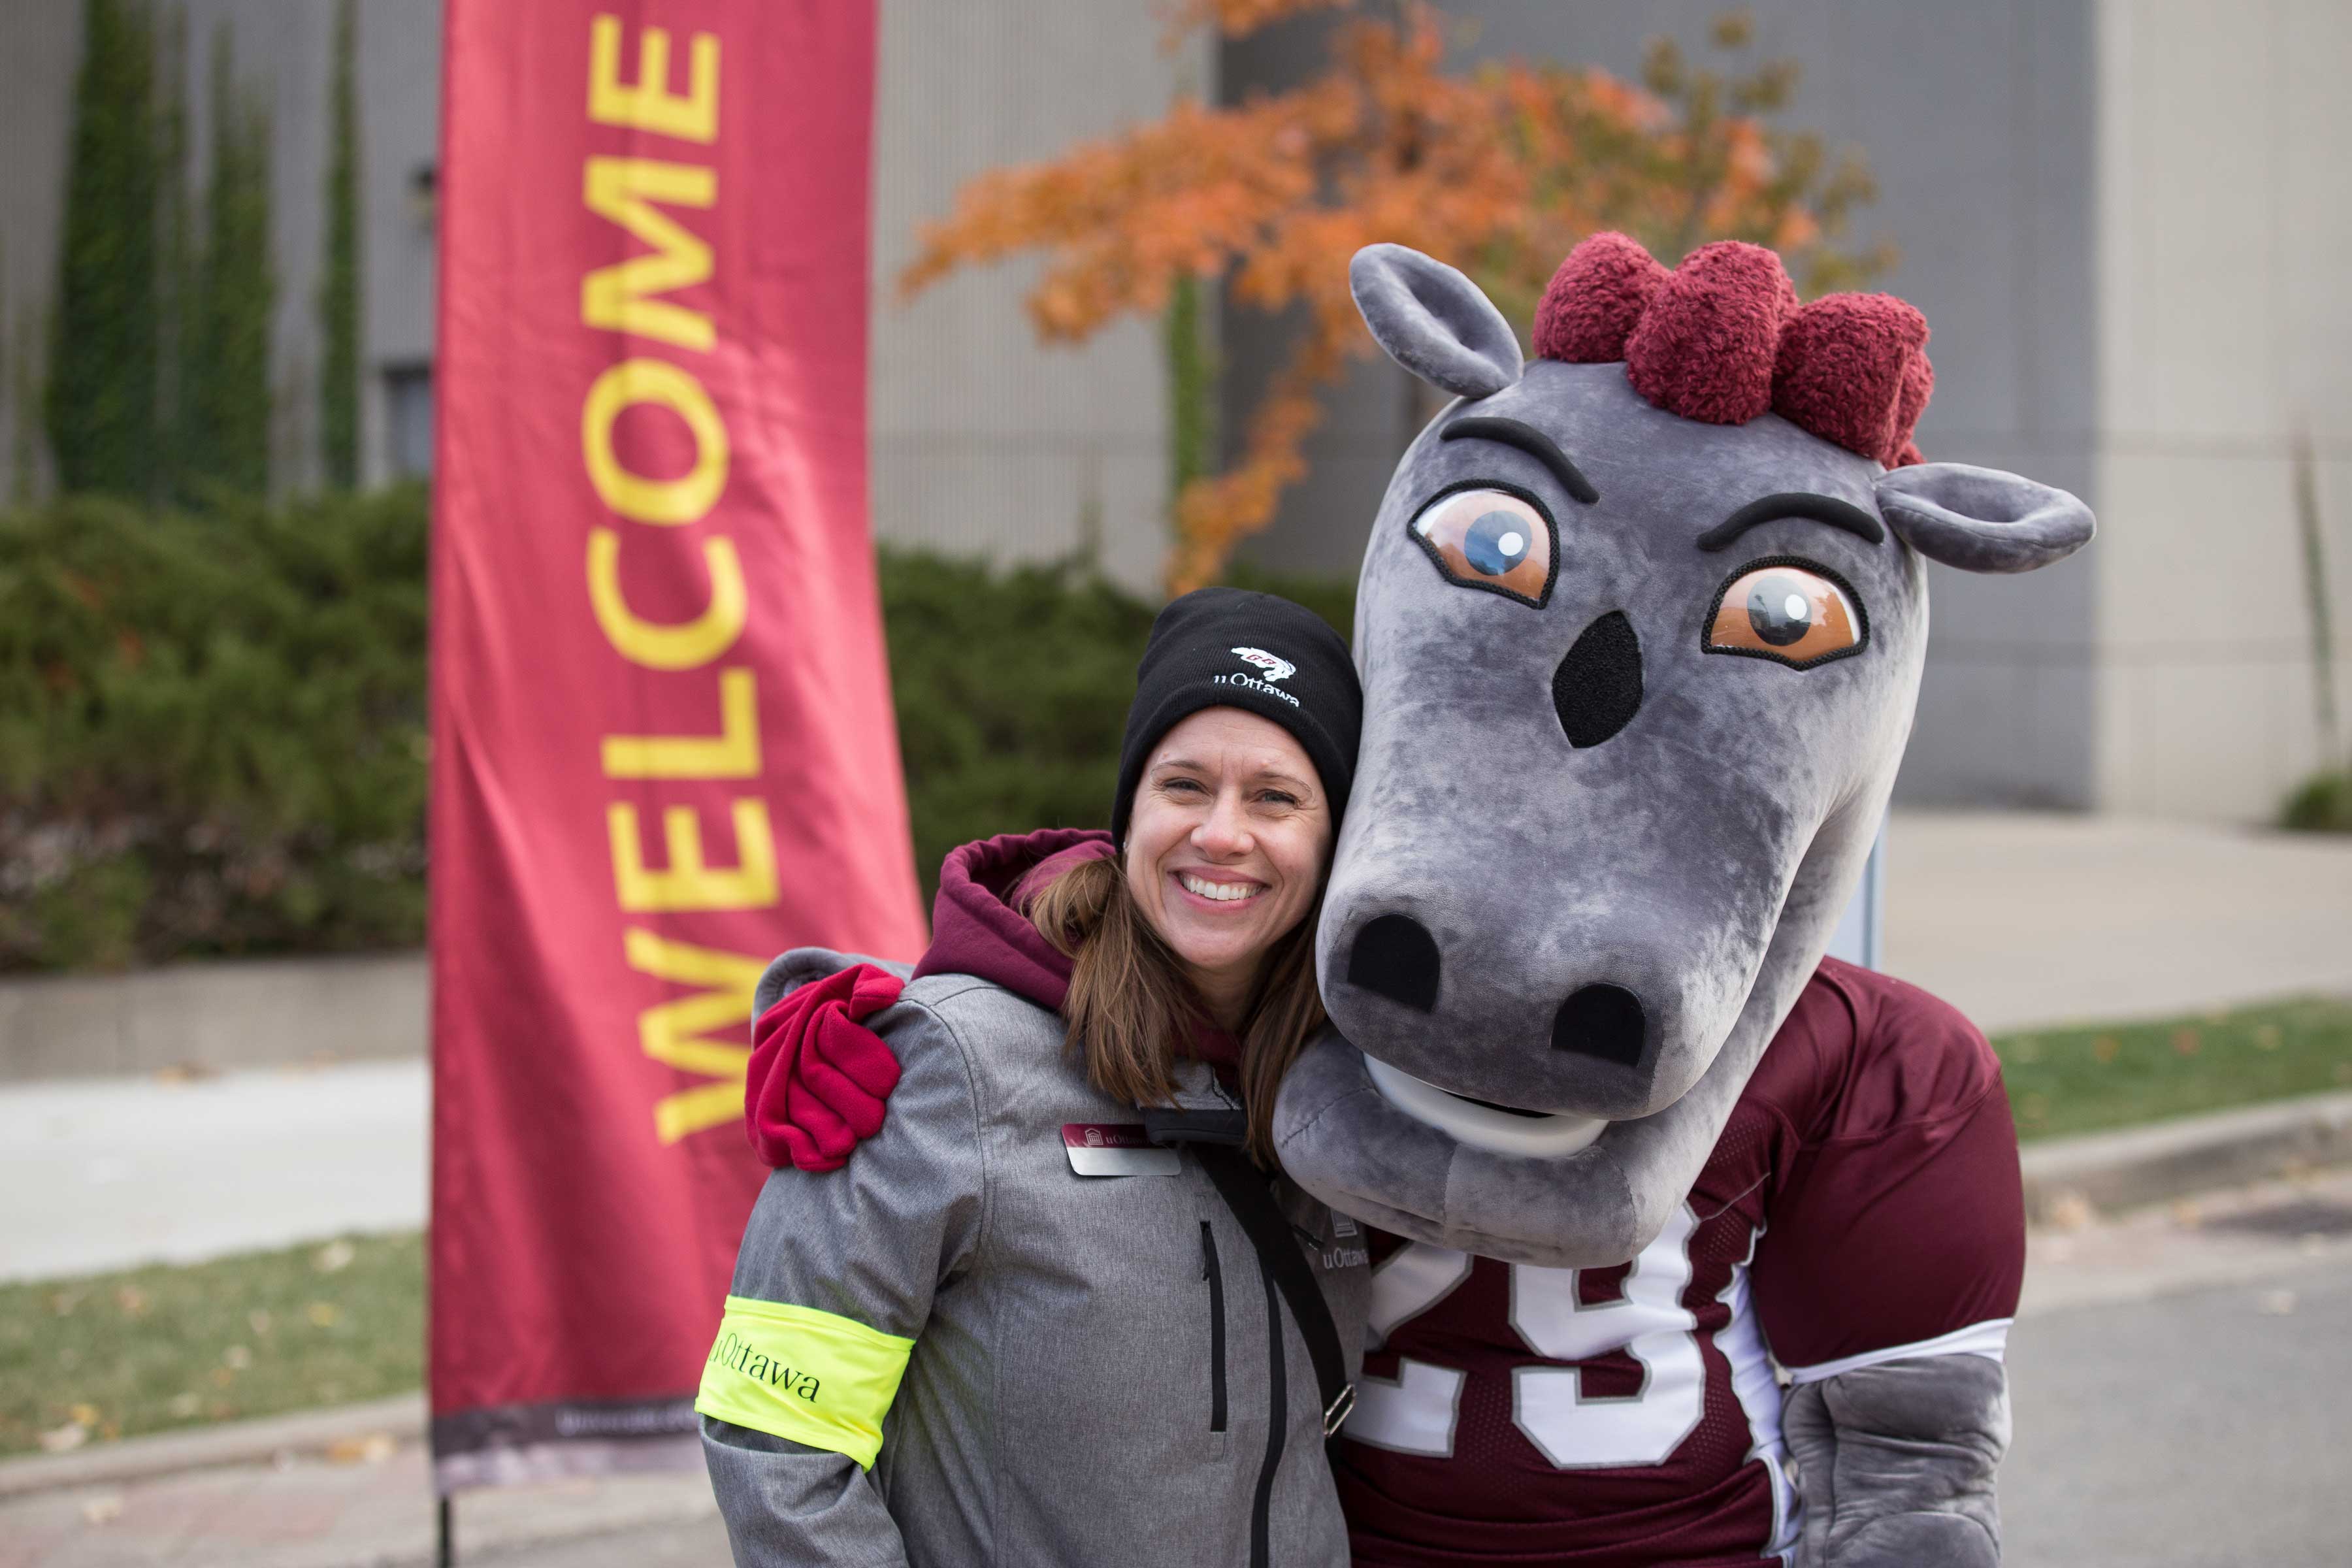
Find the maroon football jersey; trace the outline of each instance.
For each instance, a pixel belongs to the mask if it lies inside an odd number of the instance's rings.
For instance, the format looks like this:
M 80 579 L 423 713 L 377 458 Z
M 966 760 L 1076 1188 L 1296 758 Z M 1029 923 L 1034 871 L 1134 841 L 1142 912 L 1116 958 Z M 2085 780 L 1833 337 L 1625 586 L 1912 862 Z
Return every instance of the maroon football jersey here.
M 1377 1237 L 1370 1350 L 1337 1467 L 1359 1568 L 1520 1563 L 1599 1568 L 1753 1568 L 1790 1552 L 1799 1524 L 1780 1436 L 1781 1379 L 1804 1381 L 1885 1360 L 1926 1353 L 2000 1354 L 2023 1271 L 2023 1215 L 2014 1132 L 1991 1047 L 1958 1012 L 1913 986 L 1834 960 L 1825 960 L 1768 1048 L 1694 1188 L 1660 1236 L 1629 1265 L 1582 1270 L 1516 1265 L 1394 1237 Z

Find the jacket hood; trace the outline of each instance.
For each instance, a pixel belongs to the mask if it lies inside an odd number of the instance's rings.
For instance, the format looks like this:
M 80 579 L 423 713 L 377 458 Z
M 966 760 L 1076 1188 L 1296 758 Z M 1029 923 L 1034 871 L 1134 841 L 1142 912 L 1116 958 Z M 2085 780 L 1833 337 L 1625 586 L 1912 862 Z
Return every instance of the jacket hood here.
M 950 853 L 944 861 L 933 910 L 933 939 L 913 973 L 916 978 L 944 973 L 966 973 L 995 984 L 1058 1014 L 1066 997 L 1072 971 L 1070 961 L 1040 934 L 1021 910 L 1027 898 L 1072 865 L 1117 854 L 1109 833 L 1100 830 L 1063 828 L 1002 836 L 964 845 Z

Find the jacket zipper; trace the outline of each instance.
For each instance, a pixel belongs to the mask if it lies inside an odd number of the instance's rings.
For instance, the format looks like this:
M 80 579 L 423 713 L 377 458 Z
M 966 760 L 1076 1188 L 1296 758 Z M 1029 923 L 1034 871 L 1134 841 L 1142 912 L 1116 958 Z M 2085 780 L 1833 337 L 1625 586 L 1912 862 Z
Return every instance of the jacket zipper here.
M 1267 1444 L 1255 1490 L 1251 1531 L 1251 1568 L 1270 1568 L 1270 1505 L 1272 1489 L 1285 1444 L 1288 1401 L 1286 1384 L 1286 1349 L 1283 1327 L 1283 1310 L 1273 1277 L 1261 1266 L 1267 1311 L 1269 1427 Z
M 1208 1283 L 1211 1344 L 1212 1408 L 1209 1431 L 1220 1435 L 1227 1430 L 1226 1348 L 1225 1342 L 1225 1304 L 1220 1260 L 1210 1221 L 1201 1221 L 1204 1279 Z

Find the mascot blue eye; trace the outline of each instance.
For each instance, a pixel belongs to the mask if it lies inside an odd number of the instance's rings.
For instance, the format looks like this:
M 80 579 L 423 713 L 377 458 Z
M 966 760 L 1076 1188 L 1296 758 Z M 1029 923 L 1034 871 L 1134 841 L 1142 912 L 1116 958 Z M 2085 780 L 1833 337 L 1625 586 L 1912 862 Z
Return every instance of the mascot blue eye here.
M 1747 597 L 1747 613 L 1752 631 L 1767 645 L 1783 648 L 1801 641 L 1814 626 L 1813 600 L 1803 584 L 1789 576 L 1775 574 L 1761 577 L 1751 588 Z
M 1444 493 L 1431 501 L 1414 517 L 1409 531 L 1449 583 L 1496 593 L 1539 609 L 1548 599 L 1554 570 L 1555 540 L 1549 518 L 1533 503 L 1515 493 L 1483 485 Z
M 1860 603 L 1843 581 L 1799 562 L 1755 564 L 1735 574 L 1719 594 L 1703 646 L 1707 652 L 1745 653 L 1801 669 L 1861 651 L 1868 633 Z
M 1462 551 L 1469 564 L 1481 574 L 1502 577 L 1526 561 L 1531 542 L 1527 520 L 1507 510 L 1487 511 L 1475 519 L 1463 539 Z

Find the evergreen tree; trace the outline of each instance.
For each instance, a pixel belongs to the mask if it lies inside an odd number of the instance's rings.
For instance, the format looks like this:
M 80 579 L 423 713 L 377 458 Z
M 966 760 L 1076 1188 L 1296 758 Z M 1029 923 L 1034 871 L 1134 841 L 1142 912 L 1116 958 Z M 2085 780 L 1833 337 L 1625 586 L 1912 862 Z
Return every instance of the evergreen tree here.
M 158 343 L 156 229 L 159 164 L 154 123 L 154 45 L 152 19 L 142 0 L 83 0 L 84 47 L 74 91 L 74 119 L 44 413 L 60 485 L 67 489 L 108 491 L 142 500 L 150 497 L 154 473 Z
M 356 0 L 340 0 L 335 25 L 331 108 L 331 140 L 325 205 L 325 260 L 319 300 L 323 349 L 320 395 L 321 437 L 327 481 L 331 488 L 350 489 L 359 478 L 359 395 L 362 278 L 358 244 L 359 211 L 359 134 L 356 74 Z
M 160 260 L 158 330 L 159 427 L 156 444 L 156 493 L 168 498 L 179 495 L 185 489 L 187 450 L 194 433 L 189 414 L 195 286 L 194 240 L 189 212 L 190 180 L 186 106 L 186 20 L 184 9 L 176 6 L 165 14 L 158 48 L 157 143 L 161 166 L 158 210 Z
M 11 503 L 20 507 L 29 504 L 36 495 L 41 436 L 40 418 L 41 385 L 37 344 L 45 335 L 41 320 L 29 306 L 21 308 L 16 318 L 13 355 L 8 368 L 11 394 Z
M 186 468 L 194 500 L 218 486 L 256 496 L 268 488 L 272 404 L 271 330 L 277 286 L 271 252 L 268 110 L 263 100 L 236 84 L 230 36 L 225 23 L 215 37 L 212 58 L 210 173 L 204 196 L 205 236 L 194 304 L 191 356 L 185 369 L 189 391 Z

